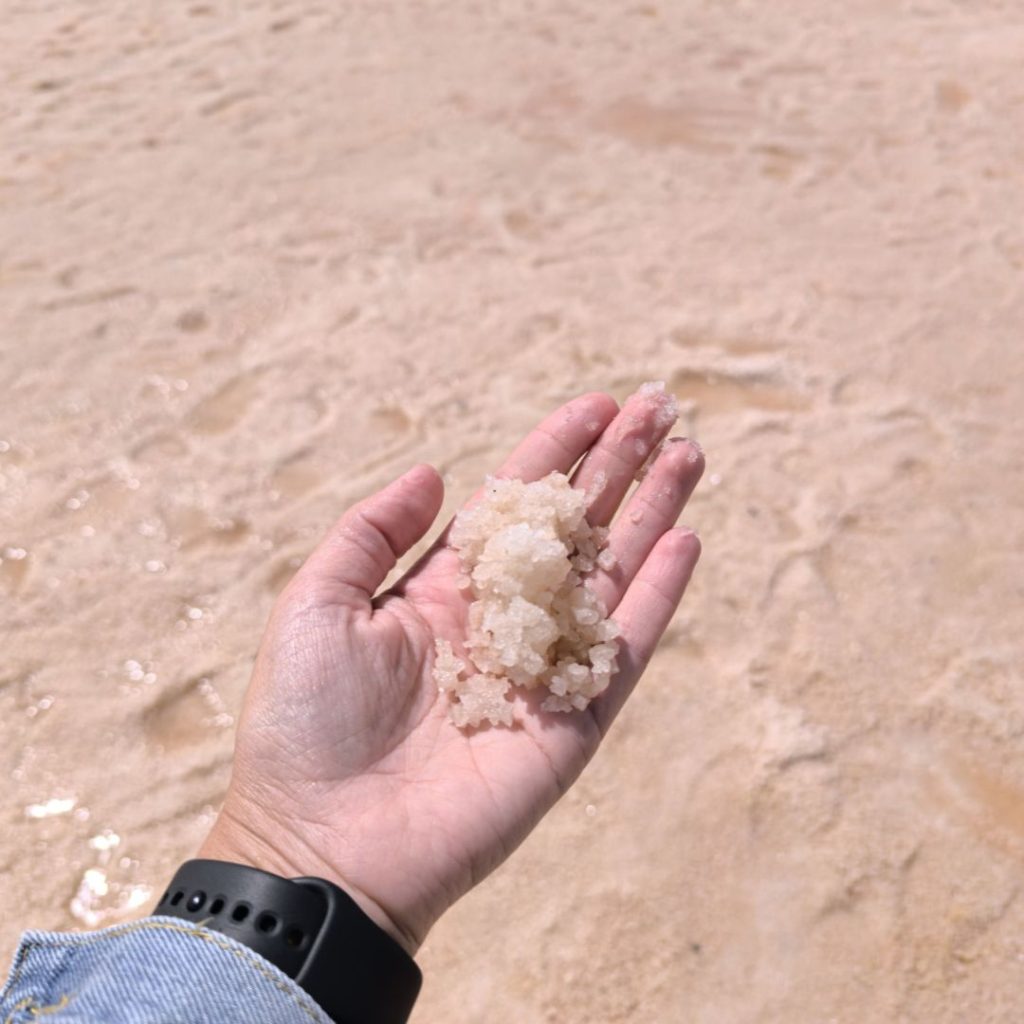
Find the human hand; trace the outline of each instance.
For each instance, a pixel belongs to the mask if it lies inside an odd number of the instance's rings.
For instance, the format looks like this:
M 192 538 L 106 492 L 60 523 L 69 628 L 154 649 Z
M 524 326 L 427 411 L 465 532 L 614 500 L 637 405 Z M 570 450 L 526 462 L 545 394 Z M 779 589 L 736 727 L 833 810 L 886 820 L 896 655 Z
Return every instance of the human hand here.
M 396 561 L 428 532 L 442 504 L 443 483 L 433 467 L 420 464 L 343 515 L 280 595 L 259 650 L 238 730 L 232 777 L 222 810 L 199 856 L 249 864 L 284 876 L 323 876 L 344 888 L 376 922 L 413 954 L 438 916 L 507 857 L 578 776 L 631 692 L 677 606 L 699 555 L 699 541 L 690 530 L 672 528 L 704 468 L 699 447 L 680 439 L 666 445 L 611 527 L 609 547 L 616 557 L 615 569 L 595 572 L 590 582 L 620 627 L 618 672 L 608 689 L 583 712 L 546 714 L 521 695 L 515 701 L 528 706 L 516 728 L 457 729 L 448 718 L 448 700 L 431 678 L 435 637 L 449 640 L 457 652 L 465 638 L 469 595 L 458 588 L 459 560 L 442 536 L 394 587 L 373 597 Z M 592 502 L 587 516 L 593 524 L 609 524 L 647 454 L 663 439 L 656 406 L 640 394 L 629 399 L 621 411 L 608 395 L 596 393 L 577 398 L 548 417 L 519 445 L 496 475 L 529 481 L 578 464 L 572 484 L 586 491 L 602 472 L 607 482 Z

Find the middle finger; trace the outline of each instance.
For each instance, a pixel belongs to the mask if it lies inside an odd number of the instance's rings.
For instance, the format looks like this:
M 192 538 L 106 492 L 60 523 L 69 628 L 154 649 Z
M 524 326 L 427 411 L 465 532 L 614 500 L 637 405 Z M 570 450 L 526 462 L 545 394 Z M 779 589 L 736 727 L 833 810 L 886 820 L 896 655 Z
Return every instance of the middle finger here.
M 675 398 L 655 384 L 645 384 L 625 401 L 621 410 L 583 460 L 573 477 L 573 486 L 591 495 L 587 518 L 593 526 L 604 526 L 608 524 L 641 468 L 657 445 L 663 440 L 678 417 L 678 408 Z

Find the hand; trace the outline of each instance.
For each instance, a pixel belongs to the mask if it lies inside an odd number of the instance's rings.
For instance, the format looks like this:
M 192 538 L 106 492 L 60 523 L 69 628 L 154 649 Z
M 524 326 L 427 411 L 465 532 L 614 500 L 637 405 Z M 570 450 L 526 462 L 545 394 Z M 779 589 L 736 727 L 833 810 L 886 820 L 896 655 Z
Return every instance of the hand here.
M 442 537 L 392 589 L 373 597 L 397 559 L 428 532 L 442 504 L 443 483 L 433 467 L 420 465 L 345 513 L 295 576 L 275 604 L 257 659 L 237 735 L 232 777 L 224 806 L 199 855 L 254 865 L 285 876 L 314 875 L 336 882 L 409 951 L 414 953 L 433 923 L 454 902 L 506 858 L 578 776 L 634 687 L 678 603 L 700 553 L 695 534 L 672 526 L 704 469 L 697 445 L 678 439 L 667 444 L 611 529 L 609 544 L 618 564 L 590 581 L 621 628 L 618 672 L 609 689 L 581 713 L 545 714 L 519 696 L 521 726 L 461 731 L 448 720 L 448 699 L 431 679 L 435 636 L 450 640 L 457 652 L 465 633 L 469 597 L 456 586 L 458 558 Z M 608 480 L 589 508 L 591 523 L 608 525 L 648 453 L 665 433 L 649 396 L 632 396 L 620 412 L 611 397 L 597 393 L 579 397 L 548 417 L 519 445 L 497 475 L 530 481 L 577 464 L 573 485 L 586 491 L 599 472 Z

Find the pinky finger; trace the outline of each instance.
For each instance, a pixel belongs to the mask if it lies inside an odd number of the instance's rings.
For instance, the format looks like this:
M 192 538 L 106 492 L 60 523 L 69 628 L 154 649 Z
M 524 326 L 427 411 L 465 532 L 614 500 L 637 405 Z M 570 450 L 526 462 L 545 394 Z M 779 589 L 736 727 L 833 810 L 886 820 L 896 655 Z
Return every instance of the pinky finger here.
M 590 706 L 600 731 L 603 736 L 636 685 L 674 613 L 684 593 L 700 554 L 701 546 L 697 534 L 686 528 L 674 528 L 664 533 L 647 557 L 626 591 L 614 616 L 621 629 L 618 660 L 619 668 L 608 689 Z

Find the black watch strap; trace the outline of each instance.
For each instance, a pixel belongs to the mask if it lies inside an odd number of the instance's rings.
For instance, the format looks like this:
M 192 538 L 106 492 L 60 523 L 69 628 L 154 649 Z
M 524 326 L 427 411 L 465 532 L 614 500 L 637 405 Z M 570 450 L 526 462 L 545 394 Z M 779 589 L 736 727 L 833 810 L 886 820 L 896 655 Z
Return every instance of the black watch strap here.
M 290 880 L 250 867 L 219 861 L 196 859 L 183 863 L 153 913 L 182 919 L 229 936 L 259 953 L 300 985 L 337 1024 L 405 1024 L 421 987 L 422 975 L 410 955 L 364 913 L 349 895 L 333 884 L 315 877 Z

